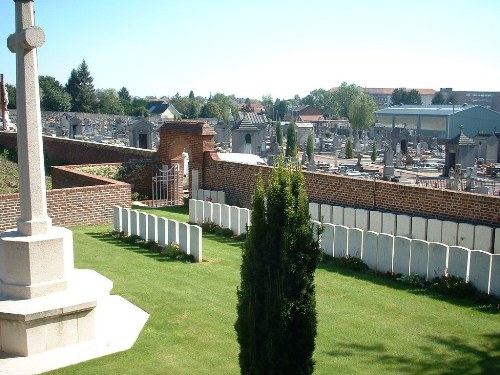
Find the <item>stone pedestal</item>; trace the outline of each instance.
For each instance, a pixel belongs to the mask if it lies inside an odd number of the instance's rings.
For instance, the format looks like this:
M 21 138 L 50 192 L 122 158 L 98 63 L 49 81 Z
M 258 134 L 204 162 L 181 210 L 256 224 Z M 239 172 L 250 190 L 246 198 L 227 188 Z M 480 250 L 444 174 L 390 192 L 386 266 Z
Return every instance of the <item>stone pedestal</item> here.
M 33 236 L 22 236 L 16 230 L 0 233 L 0 351 L 14 355 L 26 356 L 93 339 L 95 334 L 94 325 L 94 311 L 99 299 L 108 296 L 112 288 L 112 282 L 93 271 L 75 270 L 73 264 L 72 232 L 64 228 L 52 227 L 46 234 Z

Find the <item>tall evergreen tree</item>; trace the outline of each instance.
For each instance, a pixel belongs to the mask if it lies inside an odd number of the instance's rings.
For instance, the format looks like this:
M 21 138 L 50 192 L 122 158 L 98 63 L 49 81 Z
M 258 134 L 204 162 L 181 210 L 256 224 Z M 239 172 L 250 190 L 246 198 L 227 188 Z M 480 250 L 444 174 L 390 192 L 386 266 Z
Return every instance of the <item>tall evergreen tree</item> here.
M 311 162 L 314 150 L 314 140 L 313 135 L 311 132 L 308 136 L 307 141 L 306 148 L 307 158 L 308 156 L 308 161 Z
M 297 136 L 294 122 L 292 122 L 288 125 L 287 130 L 287 137 L 286 156 L 289 157 L 295 157 L 297 154 Z
M 377 152 L 376 142 L 373 142 L 372 147 L 371 159 L 374 163 L 375 162 L 378 156 L 378 150 Z
M 235 326 L 240 347 L 239 361 L 242 374 L 312 374 L 314 366 L 312 357 L 317 329 L 315 301 L 314 274 L 320 254 L 319 244 L 309 217 L 307 196 L 305 191 L 302 173 L 298 170 L 292 170 L 283 166 L 283 160 L 280 160 L 279 166 L 273 169 L 269 178 L 266 206 L 262 177 L 258 175 L 252 206 L 251 224 L 243 250 L 243 262 L 241 268 L 241 286 L 238 291 L 238 316 Z
M 71 96 L 72 111 L 77 112 L 82 112 L 93 113 L 97 112 L 98 104 L 96 93 L 93 84 L 93 78 L 90 74 L 88 66 L 84 59 L 76 70 L 72 70 L 66 86 L 66 90 Z
M 352 159 L 353 157 L 353 150 L 352 143 L 351 139 L 349 139 L 345 147 L 345 157 L 348 159 Z
M 276 123 L 276 137 L 278 145 L 281 146 L 283 145 L 283 129 L 279 121 L 277 122 Z

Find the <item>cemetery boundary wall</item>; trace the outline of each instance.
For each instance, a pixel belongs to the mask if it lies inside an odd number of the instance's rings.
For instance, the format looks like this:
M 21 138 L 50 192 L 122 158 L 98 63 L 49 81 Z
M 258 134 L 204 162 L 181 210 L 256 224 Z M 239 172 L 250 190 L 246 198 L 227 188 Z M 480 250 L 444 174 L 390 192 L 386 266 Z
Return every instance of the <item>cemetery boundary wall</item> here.
M 113 223 L 113 206 L 118 205 L 125 207 L 131 207 L 131 188 L 129 184 L 91 175 L 65 167 L 54 167 L 53 179 L 56 186 L 64 186 L 64 188 L 47 190 L 47 202 L 48 214 L 54 225 L 68 227 L 82 225 L 101 225 Z M 20 215 L 20 207 L 19 194 L 0 195 L 0 231 L 3 231 L 16 228 L 17 220 Z
M 500 227 L 500 198 L 495 196 L 411 186 L 376 180 L 359 179 L 317 172 L 304 172 L 306 189 L 311 202 L 340 206 L 366 209 L 415 216 L 475 224 L 481 224 L 496 227 Z M 225 191 L 227 203 L 243 207 L 250 207 L 255 184 L 255 177 L 260 172 L 266 184 L 272 167 L 252 165 L 221 161 L 215 152 L 205 152 L 203 173 L 200 186 L 204 189 Z

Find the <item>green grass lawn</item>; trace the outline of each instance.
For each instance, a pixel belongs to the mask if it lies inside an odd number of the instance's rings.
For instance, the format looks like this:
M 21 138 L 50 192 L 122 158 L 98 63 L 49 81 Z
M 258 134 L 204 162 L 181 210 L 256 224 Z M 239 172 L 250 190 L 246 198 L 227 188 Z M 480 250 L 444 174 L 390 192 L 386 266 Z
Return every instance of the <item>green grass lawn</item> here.
M 113 293 L 121 295 L 149 313 L 150 317 L 137 342 L 131 350 L 52 372 L 59 374 L 238 374 L 238 346 L 233 326 L 236 318 L 236 288 L 239 283 L 239 269 L 241 258 L 240 242 L 209 235 L 203 235 L 203 263 L 189 264 L 168 260 L 103 235 L 109 227 L 74 228 L 75 263 L 78 268 L 92 268 L 114 281 Z M 425 291 L 412 289 L 403 284 L 366 273 L 360 274 L 323 265 L 316 272 L 318 327 L 315 356 L 317 374 L 500 374 L 500 314 L 498 309 L 483 307 L 462 301 L 437 297 Z M 188 220 L 187 209 L 157 210 L 158 215 L 184 221 Z

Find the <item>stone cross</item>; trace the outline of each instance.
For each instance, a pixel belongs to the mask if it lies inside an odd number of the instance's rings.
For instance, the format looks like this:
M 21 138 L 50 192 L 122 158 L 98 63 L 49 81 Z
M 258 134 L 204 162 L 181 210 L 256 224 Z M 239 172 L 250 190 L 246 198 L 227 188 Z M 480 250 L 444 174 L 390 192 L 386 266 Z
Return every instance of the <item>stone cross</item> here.
M 34 17 L 33 0 L 14 0 L 15 6 L 16 32 L 8 37 L 7 43 L 10 51 L 16 54 L 16 68 L 17 136 L 20 196 L 20 208 L 21 214 L 17 224 L 18 233 L 29 236 L 45 234 L 51 226 L 51 220 L 48 216 L 47 210 L 43 152 L 42 130 L 36 48 L 40 47 L 45 42 L 45 35 L 42 29 L 34 25 Z

